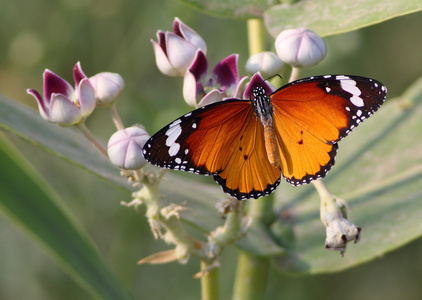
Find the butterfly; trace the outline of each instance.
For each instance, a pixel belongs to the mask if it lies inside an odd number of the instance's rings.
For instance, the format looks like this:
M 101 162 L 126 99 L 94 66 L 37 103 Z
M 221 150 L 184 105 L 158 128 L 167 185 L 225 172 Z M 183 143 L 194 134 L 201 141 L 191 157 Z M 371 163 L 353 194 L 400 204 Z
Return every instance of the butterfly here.
M 260 198 L 273 192 L 280 182 L 281 176 L 292 185 L 300 185 L 325 176 L 334 164 L 339 141 L 350 133 L 350 131 L 375 112 L 385 100 L 387 91 L 386 87 L 376 80 L 358 76 L 336 75 L 326 75 L 301 79 L 285 85 L 268 95 L 262 85 L 253 88 L 251 100 L 229 99 L 201 107 L 182 116 L 161 129 L 146 142 L 143 149 L 143 154 L 147 161 L 159 167 L 213 176 L 216 182 L 223 188 L 224 192 L 238 199 Z

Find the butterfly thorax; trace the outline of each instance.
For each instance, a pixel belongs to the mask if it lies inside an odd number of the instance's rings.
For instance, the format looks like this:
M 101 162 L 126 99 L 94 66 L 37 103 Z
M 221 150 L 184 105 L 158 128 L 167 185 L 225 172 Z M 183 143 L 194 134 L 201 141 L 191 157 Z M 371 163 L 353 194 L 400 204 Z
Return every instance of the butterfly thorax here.
M 253 90 L 253 96 L 252 103 L 254 107 L 254 111 L 259 118 L 263 126 L 266 152 L 269 162 L 275 167 L 280 168 L 280 155 L 276 138 L 273 128 L 273 108 L 270 97 L 265 93 L 265 89 L 262 87 L 258 87 Z
M 254 110 L 257 116 L 260 118 L 264 126 L 264 122 L 272 122 L 272 117 L 273 109 L 272 105 L 270 101 L 270 97 L 265 93 L 265 89 L 262 87 L 258 87 L 253 90 L 253 97 L 255 97 L 251 100 L 254 107 Z

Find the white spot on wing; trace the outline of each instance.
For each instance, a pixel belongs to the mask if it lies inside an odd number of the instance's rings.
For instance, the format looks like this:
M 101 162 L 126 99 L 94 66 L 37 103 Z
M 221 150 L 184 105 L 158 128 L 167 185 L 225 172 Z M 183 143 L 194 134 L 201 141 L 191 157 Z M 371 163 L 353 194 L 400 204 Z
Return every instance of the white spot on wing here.
M 180 123 L 181 123 L 181 119 L 178 119 L 174 121 L 169 125 L 169 129 L 170 128 Z
M 364 101 L 362 100 L 363 99 L 357 96 L 352 96 L 350 99 L 350 100 L 355 106 L 359 107 L 363 107 L 364 105 Z
M 165 135 L 169 137 L 166 140 L 166 145 L 169 146 L 173 143 L 175 142 L 175 141 L 180 135 L 182 131 L 182 129 L 180 125 L 175 125 L 177 126 L 171 127 L 166 131 Z
M 171 157 L 176 156 L 180 149 L 180 144 L 176 143 L 175 143 L 171 145 L 168 151 L 168 152 Z
M 182 122 L 179 118 L 169 125 L 169 129 L 167 130 L 165 134 L 168 138 L 166 140 L 166 144 L 169 148 L 168 152 L 171 157 L 177 155 L 180 149 L 180 144 L 175 142 L 182 132 L 182 129 L 180 125 L 177 125 Z
M 364 106 L 364 102 L 362 98 L 358 97 L 361 95 L 361 91 L 356 85 L 356 81 L 349 79 L 345 76 L 342 76 L 344 78 L 344 79 L 340 81 L 341 88 L 345 91 L 353 95 L 351 96 L 350 100 L 354 106 L 360 107 Z M 337 76 L 336 79 L 339 79 L 340 76 Z
M 340 75 L 336 76 L 336 79 L 339 80 L 345 80 L 350 79 L 350 77 L 343 75 Z
M 166 131 L 165 135 L 169 137 L 166 140 L 166 146 L 171 147 L 176 144 L 175 143 L 175 142 L 182 132 L 182 129 L 180 125 L 176 125 L 176 126 L 171 127 Z M 180 149 L 180 145 L 178 143 L 179 147 Z M 172 123 L 172 124 L 176 122 L 176 121 Z M 169 152 L 170 154 L 170 149 Z M 178 124 L 177 122 L 176 124 Z

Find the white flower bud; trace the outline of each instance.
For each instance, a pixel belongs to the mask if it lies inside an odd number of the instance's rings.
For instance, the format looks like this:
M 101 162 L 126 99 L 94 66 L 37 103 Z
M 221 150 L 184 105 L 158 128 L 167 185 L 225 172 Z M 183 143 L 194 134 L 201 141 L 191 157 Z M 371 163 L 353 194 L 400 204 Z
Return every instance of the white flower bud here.
M 124 87 L 124 81 L 120 74 L 107 72 L 103 72 L 95 75 L 89 79 L 94 87 L 97 106 L 105 106 L 113 103 L 117 99 Z
M 260 72 L 263 77 L 266 78 L 282 72 L 284 65 L 283 61 L 273 52 L 262 52 L 253 55 L 249 58 L 247 62 L 245 67 L 247 72 L 251 74 L 256 74 L 254 73 Z
M 146 131 L 138 127 L 133 126 L 122 130 L 118 131 L 112 135 L 108 143 L 108 154 L 111 162 L 115 165 L 121 168 L 130 170 L 134 170 L 142 168 L 146 163 L 146 161 L 142 153 L 143 146 L 150 137 Z
M 326 45 L 323 39 L 314 32 L 306 28 L 300 28 L 298 29 L 289 29 L 281 32 L 275 42 L 275 48 L 278 55 L 282 61 L 294 67 L 312 67 L 319 63 L 326 55 Z
M 322 223 L 326 226 L 326 236 L 325 249 L 338 250 L 342 256 L 344 255 L 347 243 L 351 241 L 358 242 L 360 238 L 361 227 L 355 225 L 347 219 L 347 212 L 349 209 L 347 202 L 330 194 L 326 197 L 321 199 L 321 208 L 320 215 Z

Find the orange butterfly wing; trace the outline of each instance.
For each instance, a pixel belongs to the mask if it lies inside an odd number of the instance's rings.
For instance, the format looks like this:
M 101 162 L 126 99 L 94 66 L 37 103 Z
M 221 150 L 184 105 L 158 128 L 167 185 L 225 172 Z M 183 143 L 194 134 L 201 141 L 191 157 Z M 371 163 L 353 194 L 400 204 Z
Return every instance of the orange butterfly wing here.
M 300 80 L 287 85 L 276 91 L 270 96 L 273 109 L 274 130 L 278 141 L 281 159 L 281 171 L 286 180 L 292 184 L 297 185 L 309 182 L 317 178 L 324 177 L 334 164 L 335 155 L 338 148 L 337 142 L 378 109 L 385 99 L 386 89 L 382 84 L 374 80 L 357 76 L 329 75 Z
M 150 162 L 160 167 L 188 171 L 194 173 L 206 175 L 213 175 L 217 183 L 221 185 L 224 191 L 237 199 L 258 198 L 271 193 L 279 183 L 281 175 L 279 169 L 274 167 L 269 163 L 265 149 L 263 127 L 260 121 L 256 116 L 251 102 L 242 100 L 228 100 L 206 106 L 191 112 L 171 123 L 155 134 L 144 146 L 144 156 Z

